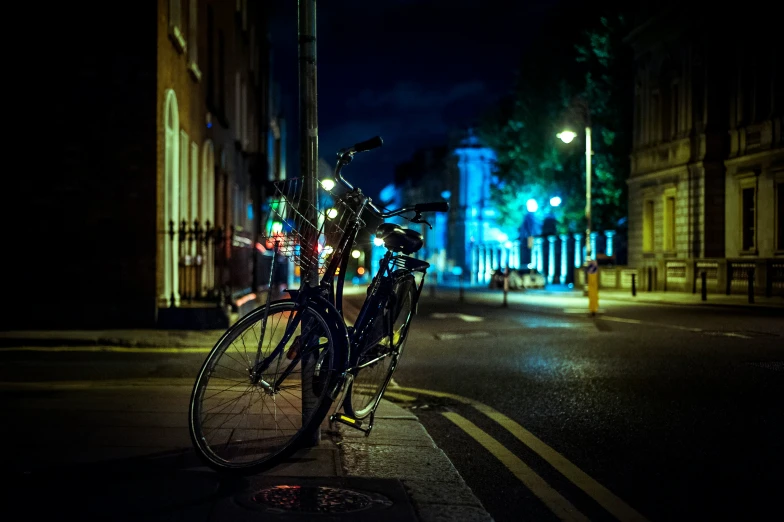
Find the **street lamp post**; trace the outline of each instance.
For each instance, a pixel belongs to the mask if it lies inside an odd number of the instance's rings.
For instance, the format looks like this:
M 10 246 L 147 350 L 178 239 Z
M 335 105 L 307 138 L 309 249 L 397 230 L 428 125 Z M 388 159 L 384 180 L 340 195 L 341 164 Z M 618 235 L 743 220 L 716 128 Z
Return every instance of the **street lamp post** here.
M 586 225 L 586 233 L 585 237 L 586 243 L 586 263 L 592 259 L 592 251 L 590 238 L 592 225 L 591 214 L 591 181 L 592 159 L 592 152 L 591 129 L 590 122 L 585 126 L 585 146 L 586 168 L 586 205 L 585 209 Z M 568 130 L 557 133 L 557 137 L 567 144 L 572 142 L 576 136 L 575 132 Z

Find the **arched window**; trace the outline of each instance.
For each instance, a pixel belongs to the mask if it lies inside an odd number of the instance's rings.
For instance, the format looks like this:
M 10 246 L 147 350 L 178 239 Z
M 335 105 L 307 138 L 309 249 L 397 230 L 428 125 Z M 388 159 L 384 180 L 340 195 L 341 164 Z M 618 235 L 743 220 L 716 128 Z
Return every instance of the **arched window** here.
M 178 306 L 180 298 L 179 293 L 179 280 L 178 261 L 175 248 L 175 243 L 171 238 L 169 233 L 172 226 L 176 229 L 179 216 L 179 124 L 178 105 L 176 95 L 170 88 L 165 95 L 163 120 L 164 124 L 164 171 L 163 222 L 161 229 L 165 232 L 160 235 L 162 246 L 159 242 L 159 252 L 162 252 L 163 270 L 162 284 L 159 285 L 159 306 Z
M 214 146 L 212 140 L 207 140 L 202 147 L 201 173 L 199 183 L 199 219 L 202 227 L 216 227 L 215 216 L 215 163 Z M 201 273 L 201 283 L 200 287 L 202 295 L 208 292 L 214 288 L 214 251 L 206 248 Z

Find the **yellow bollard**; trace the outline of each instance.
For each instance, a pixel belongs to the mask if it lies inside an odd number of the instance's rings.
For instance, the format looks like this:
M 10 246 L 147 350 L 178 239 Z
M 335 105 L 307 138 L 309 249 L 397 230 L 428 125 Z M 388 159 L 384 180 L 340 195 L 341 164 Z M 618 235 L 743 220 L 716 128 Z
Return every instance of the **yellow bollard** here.
M 592 273 L 588 275 L 588 288 L 589 306 L 589 310 L 592 315 L 596 314 L 598 311 L 598 273 Z
M 594 260 L 590 260 L 586 268 L 588 288 L 589 306 L 589 312 L 594 316 L 598 311 L 598 263 Z

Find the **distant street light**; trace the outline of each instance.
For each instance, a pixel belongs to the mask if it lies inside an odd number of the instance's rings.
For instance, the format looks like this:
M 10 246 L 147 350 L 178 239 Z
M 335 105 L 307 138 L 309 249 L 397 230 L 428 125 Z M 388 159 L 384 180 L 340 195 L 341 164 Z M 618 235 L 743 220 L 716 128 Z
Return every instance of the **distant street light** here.
M 526 208 L 528 212 L 533 213 L 537 211 L 538 209 L 538 205 L 535 199 L 531 198 L 526 203 Z
M 592 153 L 591 146 L 591 132 L 590 121 L 588 117 L 586 108 L 585 146 L 586 166 L 586 205 L 585 209 L 586 223 L 586 262 L 592 260 L 592 254 L 590 237 L 591 233 L 591 160 Z M 576 138 L 576 133 L 570 130 L 565 130 L 555 135 L 565 143 L 570 143 Z
M 553 207 L 558 207 L 561 203 L 562 201 L 560 197 L 556 196 L 550 199 L 550 205 Z
M 321 183 L 322 186 L 325 190 L 330 191 L 334 188 L 335 184 L 334 180 L 328 178 L 322 180 Z
M 351 254 L 354 259 L 358 259 L 360 257 L 361 253 L 360 251 L 355 249 L 356 250 L 353 250 Z
M 576 133 L 570 130 L 566 130 L 555 135 L 565 143 L 570 143 L 577 137 Z

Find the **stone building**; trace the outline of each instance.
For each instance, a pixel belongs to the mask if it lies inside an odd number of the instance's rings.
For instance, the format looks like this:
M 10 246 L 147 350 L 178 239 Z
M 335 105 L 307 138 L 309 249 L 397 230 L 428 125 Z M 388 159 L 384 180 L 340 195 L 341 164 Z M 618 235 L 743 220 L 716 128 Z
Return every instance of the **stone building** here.
M 18 255 L 11 258 L 11 293 L 16 304 L 3 322 L 4 328 L 225 327 L 232 309 L 236 312 L 253 297 L 261 190 L 267 180 L 281 175 L 281 121 L 272 95 L 265 11 L 261 2 L 209 0 L 159 0 L 119 5 L 108 24 L 105 5 L 98 15 L 95 2 L 51 4 L 39 17 L 41 31 L 55 50 L 32 71 L 31 84 L 48 90 L 47 114 L 41 121 L 48 137 L 37 161 L 17 181 L 13 198 L 29 210 L 20 215 L 20 227 L 31 242 L 41 244 L 40 255 Z
M 627 38 L 635 52 L 634 142 L 629 183 L 629 263 L 641 272 L 642 287 L 661 290 L 698 291 L 704 271 L 709 292 L 732 293 L 748 292 L 750 278 L 756 293 L 784 295 L 784 142 L 782 138 L 782 111 L 784 104 L 780 27 L 776 28 L 774 18 L 763 13 L 707 14 L 681 5 L 646 14 Z

